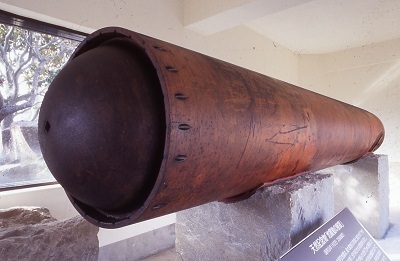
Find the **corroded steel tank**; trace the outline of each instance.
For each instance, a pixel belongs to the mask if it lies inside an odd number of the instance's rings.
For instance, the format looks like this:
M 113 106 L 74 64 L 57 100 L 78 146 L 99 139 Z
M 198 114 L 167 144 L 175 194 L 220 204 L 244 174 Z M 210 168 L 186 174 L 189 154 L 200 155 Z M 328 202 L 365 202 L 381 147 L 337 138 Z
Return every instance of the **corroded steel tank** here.
M 50 170 L 66 192 L 75 207 L 87 220 L 100 227 L 117 228 L 217 200 L 228 202 L 237 201 L 250 196 L 256 189 L 271 183 L 303 173 L 353 161 L 378 148 L 383 141 L 384 129 L 378 118 L 366 111 L 267 76 L 146 36 L 121 28 L 105 28 L 91 34 L 77 49 L 65 67 L 53 81 L 43 101 L 39 119 L 39 139 L 44 158 Z

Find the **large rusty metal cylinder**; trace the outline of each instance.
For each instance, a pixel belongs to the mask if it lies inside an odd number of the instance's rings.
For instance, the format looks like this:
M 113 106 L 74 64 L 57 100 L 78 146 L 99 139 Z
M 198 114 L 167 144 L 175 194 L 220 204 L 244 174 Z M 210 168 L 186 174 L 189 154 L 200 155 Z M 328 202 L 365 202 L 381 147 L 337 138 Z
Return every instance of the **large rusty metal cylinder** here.
M 90 35 L 77 49 L 65 67 L 52 82 L 42 104 L 39 119 L 39 139 L 44 158 L 51 172 L 64 189 L 77 210 L 89 221 L 101 227 L 116 228 L 217 200 L 229 202 L 246 198 L 256 189 L 267 184 L 303 173 L 353 161 L 378 148 L 383 141 L 384 129 L 378 118 L 366 111 L 295 86 L 171 44 L 120 28 L 104 28 Z

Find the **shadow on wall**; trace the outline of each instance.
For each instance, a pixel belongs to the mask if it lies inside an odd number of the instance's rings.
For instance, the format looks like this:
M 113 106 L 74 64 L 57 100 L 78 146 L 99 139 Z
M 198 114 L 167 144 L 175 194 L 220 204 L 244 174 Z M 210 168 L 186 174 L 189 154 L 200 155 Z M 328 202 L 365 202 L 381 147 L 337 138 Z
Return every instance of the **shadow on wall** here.
M 340 68 L 326 73 L 326 89 L 316 90 L 322 92 L 326 95 L 368 110 L 377 116 L 382 122 L 385 128 L 385 139 L 382 146 L 375 152 L 379 154 L 385 154 L 389 156 L 389 162 L 400 162 L 400 154 L 397 148 L 400 147 L 400 139 L 397 138 L 400 125 L 400 103 L 398 102 L 400 97 L 400 60 L 378 62 L 373 64 L 359 65 L 353 67 L 343 68 L 349 65 L 346 63 L 351 63 L 350 58 L 344 58 L 346 64 Z M 334 58 L 330 58 L 332 63 L 336 61 Z
M 368 105 L 372 102 L 377 100 L 381 101 L 383 100 L 379 98 L 384 98 L 384 100 L 389 100 L 393 97 L 388 95 L 400 96 L 400 61 L 397 61 L 370 83 L 359 95 L 354 97 L 352 104 L 356 106 L 361 107 Z M 375 65 L 368 67 L 367 71 L 373 75 L 375 71 L 380 71 L 378 67 L 387 66 L 379 64 L 381 65 Z
M 400 61 L 398 61 L 373 81 L 366 89 L 356 103 L 359 106 L 371 111 L 379 117 L 385 126 L 386 134 L 385 140 L 381 147 L 376 153 L 381 153 L 388 154 L 390 162 L 400 162 L 400 154 L 397 149 L 400 145 L 400 138 L 399 140 L 398 135 L 400 124 L 400 105 L 399 101 L 400 97 Z

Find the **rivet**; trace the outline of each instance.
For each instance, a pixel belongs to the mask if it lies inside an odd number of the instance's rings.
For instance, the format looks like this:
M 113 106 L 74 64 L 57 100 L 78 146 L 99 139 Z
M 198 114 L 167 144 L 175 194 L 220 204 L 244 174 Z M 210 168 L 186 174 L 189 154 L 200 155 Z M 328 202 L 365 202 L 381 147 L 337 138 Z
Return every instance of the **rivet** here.
M 167 66 L 165 67 L 168 71 L 173 72 L 178 72 L 178 69 L 174 67 L 170 66 Z
M 46 134 L 49 133 L 51 127 L 50 123 L 46 120 L 44 128 Z
M 175 98 L 181 100 L 185 100 L 189 97 L 185 95 L 186 94 L 180 93 L 175 93 Z
M 157 46 L 153 46 L 154 48 L 160 51 L 165 51 L 167 50 L 162 47 Z
M 180 154 L 180 155 L 175 156 L 174 159 L 176 162 L 182 162 L 186 160 L 187 158 L 187 156 L 185 155 Z
M 191 129 L 191 126 L 188 124 L 179 124 L 178 127 L 180 130 L 187 130 Z
M 160 205 L 153 206 L 152 209 L 153 210 L 157 210 L 165 206 L 165 204 L 158 204 Z

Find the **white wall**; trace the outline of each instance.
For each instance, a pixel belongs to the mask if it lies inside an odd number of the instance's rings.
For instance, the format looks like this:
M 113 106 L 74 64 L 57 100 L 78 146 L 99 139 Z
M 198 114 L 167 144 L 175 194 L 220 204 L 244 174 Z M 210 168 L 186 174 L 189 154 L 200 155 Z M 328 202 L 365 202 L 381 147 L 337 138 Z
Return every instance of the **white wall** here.
M 43 186 L 38 188 L 30 188 L 6 191 L 0 193 L 0 209 L 7 208 L 25 206 L 34 206 L 47 207 L 50 211 L 53 217 L 57 219 L 63 219 L 78 215 L 78 213 L 69 201 L 63 189 L 61 189 L 60 185 L 51 185 L 47 186 Z
M 328 96 L 354 105 L 365 109 L 373 113 L 379 117 L 383 123 L 385 128 L 385 140 L 382 146 L 376 153 L 387 154 L 390 162 L 400 162 L 400 140 L 398 136 L 400 124 L 400 105 L 399 101 L 400 95 L 400 39 L 396 39 L 381 43 L 320 55 L 302 55 L 299 59 L 299 84 L 312 90 Z
M 385 130 L 385 140 L 376 153 L 389 155 L 389 184 L 390 194 L 389 198 L 391 221 L 396 223 L 400 216 L 400 192 L 399 188 L 400 182 L 400 141 L 399 137 L 400 115 L 400 38 L 381 43 L 320 55 L 303 55 L 299 57 L 299 84 L 314 91 L 368 110 L 378 116 L 384 124 Z
M 111 0 L 71 0 L 67 1 L 39 0 L 32 1 L 22 0 L 1 0 L 0 9 L 21 15 L 77 30 L 90 33 L 97 29 L 108 26 L 120 26 L 163 40 L 215 57 L 291 83 L 296 84 L 298 79 L 297 61 L 298 57 L 292 52 L 281 46 L 259 35 L 244 27 L 240 27 L 217 34 L 205 37 L 184 28 L 183 23 L 183 1 L 175 0 L 137 0 L 133 1 Z M 20 190 L 0 194 L 0 208 L 25 205 L 34 205 L 47 207 L 56 218 L 61 219 L 70 217 L 77 214 L 65 195 L 63 190 L 58 186 L 44 188 Z M 117 230 L 107 230 L 101 229 L 99 234 L 100 246 L 108 244 L 173 223 L 175 219 L 175 215 L 169 215 L 158 219 L 144 222 Z
M 183 1 L 177 0 L 137 0 L 133 1 L 111 0 L 73 0 L 65 1 L 43 0 L 28 1 L 24 0 L 0 0 L 1 9 L 47 22 L 90 33 L 103 27 L 112 26 L 121 26 L 143 34 L 176 44 L 253 70 L 292 83 L 297 83 L 297 56 L 289 50 L 265 38 L 245 27 L 239 27 L 209 36 L 203 36 L 185 28 L 183 24 L 184 15 L 183 6 Z

